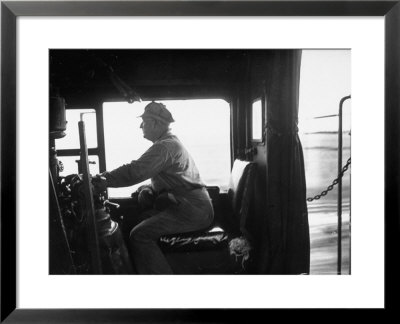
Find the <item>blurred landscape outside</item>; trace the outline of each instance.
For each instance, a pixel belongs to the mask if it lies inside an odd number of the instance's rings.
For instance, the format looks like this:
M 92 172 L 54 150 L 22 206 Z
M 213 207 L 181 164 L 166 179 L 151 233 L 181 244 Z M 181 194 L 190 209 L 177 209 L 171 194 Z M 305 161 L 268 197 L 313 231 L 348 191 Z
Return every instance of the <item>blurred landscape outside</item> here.
M 338 119 L 337 115 L 339 110 L 339 103 L 342 98 L 351 94 L 350 61 L 350 50 L 303 50 L 301 70 L 299 112 L 299 134 L 303 147 L 307 187 L 307 197 L 313 197 L 325 190 L 337 178 L 338 158 Z M 230 107 L 226 101 L 216 99 L 204 100 L 173 100 L 163 101 L 171 112 L 176 122 L 171 124 L 172 132 L 177 135 L 194 158 L 203 180 L 208 185 L 217 185 L 224 191 L 228 187 L 231 164 L 230 159 Z M 152 143 L 144 139 L 140 128 L 141 118 L 139 118 L 148 102 L 132 103 L 104 103 L 103 108 L 106 160 L 107 170 L 111 170 L 140 157 Z M 311 274 L 337 274 L 337 201 L 338 193 L 336 185 L 326 196 L 308 203 L 311 247 Z M 56 150 L 64 149 L 79 148 L 78 123 L 81 112 L 87 112 L 84 116 L 88 148 L 97 147 L 96 130 L 96 117 L 92 109 L 81 109 L 77 111 L 67 110 L 67 136 L 56 141 Z M 342 220 L 342 275 L 350 272 L 350 167 L 343 177 Z M 351 100 L 347 100 L 343 107 L 343 167 L 350 156 L 350 132 Z M 59 174 L 63 176 L 74 173 L 78 173 L 76 160 L 80 157 L 58 157 L 64 165 L 64 171 Z M 141 184 L 132 187 L 109 189 L 109 197 L 129 197 Z M 93 175 L 99 173 L 98 156 L 89 156 L 89 160 L 96 163 L 90 165 L 90 170 Z M 324 118 L 315 117 L 332 116 Z
M 299 134 L 303 147 L 307 188 L 307 198 L 320 194 L 324 190 L 337 178 L 338 168 L 338 116 L 314 119 L 323 116 L 338 115 L 339 109 L 339 103 L 342 98 L 351 94 L 351 50 L 303 50 L 301 72 L 299 114 Z M 338 215 L 337 210 L 338 188 L 337 184 L 326 196 L 308 203 L 311 247 L 311 274 L 337 274 L 337 241 Z M 342 259 L 341 274 L 347 274 L 351 273 L 350 261 L 351 257 L 350 226 L 351 213 L 350 166 L 342 179 Z M 351 154 L 350 146 L 351 142 L 351 98 L 343 104 L 343 141 L 342 166 L 344 166 Z

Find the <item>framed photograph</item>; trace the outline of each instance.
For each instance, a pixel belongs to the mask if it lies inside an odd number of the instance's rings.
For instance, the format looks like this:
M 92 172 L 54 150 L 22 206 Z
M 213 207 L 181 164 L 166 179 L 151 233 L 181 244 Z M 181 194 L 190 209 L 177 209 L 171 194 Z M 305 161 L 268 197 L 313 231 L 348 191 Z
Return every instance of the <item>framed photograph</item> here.
M 69 323 L 104 322 L 232 322 L 238 308 L 242 311 L 276 309 L 392 309 L 396 277 L 392 261 L 398 253 L 399 217 L 399 167 L 400 2 L 396 1 L 133 1 L 1 1 L 1 321 L 8 323 L 33 322 Z M 149 217 L 134 224 L 130 214 L 145 215 L 146 208 L 163 215 L 192 207 L 186 203 L 201 191 L 208 199 L 214 220 L 177 233 L 175 229 L 157 236 L 157 245 L 170 265 L 154 264 L 150 251 L 138 262 L 137 241 Z M 182 154 L 171 154 L 171 142 L 187 147 L 192 155 L 185 160 L 186 169 L 175 171 L 183 162 L 174 162 L 174 173 L 150 174 L 146 179 L 132 171 L 139 165 L 149 171 L 159 167 L 153 147 L 167 149 L 169 159 L 182 159 Z M 192 210 L 203 213 L 206 206 Z

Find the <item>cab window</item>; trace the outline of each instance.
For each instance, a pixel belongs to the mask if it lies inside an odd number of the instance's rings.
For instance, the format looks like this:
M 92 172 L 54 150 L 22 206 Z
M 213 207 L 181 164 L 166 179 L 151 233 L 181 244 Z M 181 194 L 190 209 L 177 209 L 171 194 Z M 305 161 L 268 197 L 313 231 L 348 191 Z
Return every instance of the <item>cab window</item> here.
M 78 123 L 81 119 L 81 115 L 85 125 L 85 133 L 87 148 L 92 151 L 96 151 L 98 146 L 97 140 L 96 111 L 93 109 L 66 109 L 66 116 L 67 124 L 65 133 L 67 134 L 63 137 L 55 140 L 58 158 L 60 165 L 60 176 L 66 176 L 70 174 L 77 174 L 83 172 L 79 165 L 80 159 L 80 144 Z M 95 174 L 99 173 L 99 155 L 89 154 L 88 158 L 89 160 L 89 169 L 91 174 Z
M 230 147 L 230 106 L 226 101 L 217 99 L 203 100 L 161 100 L 170 111 L 175 121 L 170 126 L 173 133 L 178 136 L 192 156 L 198 168 L 203 181 L 208 186 L 219 186 L 223 191 L 228 188 L 231 162 Z M 132 104 L 131 103 L 104 103 L 103 109 L 106 167 L 109 171 L 138 158 L 153 144 L 144 138 L 140 125 L 142 120 L 139 116 L 143 113 L 145 106 L 150 102 L 136 102 Z M 129 197 L 141 184 L 130 187 L 120 188 L 109 188 L 109 197 Z
M 263 138 L 262 139 L 263 129 L 263 124 L 262 103 L 261 99 L 257 99 L 259 100 L 254 101 L 252 105 L 252 141 L 255 142 L 262 142 Z

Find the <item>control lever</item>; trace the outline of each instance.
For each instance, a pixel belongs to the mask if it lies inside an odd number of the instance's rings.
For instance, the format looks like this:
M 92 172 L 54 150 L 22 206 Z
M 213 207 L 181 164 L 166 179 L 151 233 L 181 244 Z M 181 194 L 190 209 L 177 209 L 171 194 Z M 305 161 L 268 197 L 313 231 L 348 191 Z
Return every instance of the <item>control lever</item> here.
M 111 207 L 116 209 L 120 208 L 120 205 L 116 203 L 110 202 L 109 200 L 105 200 L 104 202 L 104 206 L 107 207 Z

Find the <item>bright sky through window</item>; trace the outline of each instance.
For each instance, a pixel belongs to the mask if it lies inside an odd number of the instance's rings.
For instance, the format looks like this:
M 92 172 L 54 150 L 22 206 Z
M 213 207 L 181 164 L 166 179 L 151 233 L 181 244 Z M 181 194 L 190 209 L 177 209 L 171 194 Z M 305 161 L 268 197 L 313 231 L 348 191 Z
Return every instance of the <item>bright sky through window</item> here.
M 339 103 L 342 98 L 351 94 L 351 61 L 350 50 L 302 50 L 301 74 L 299 106 L 299 123 L 300 133 L 305 133 L 321 131 L 338 131 L 338 126 L 337 117 L 329 118 L 313 119 L 316 117 L 338 114 L 339 107 Z M 350 99 L 343 105 L 343 130 L 349 130 L 351 123 Z
M 66 133 L 65 137 L 56 140 L 56 150 L 71 149 L 80 149 L 80 144 L 78 123 L 81 119 L 81 115 L 83 112 L 83 119 L 85 126 L 85 132 L 87 147 L 90 148 L 97 148 L 96 114 L 94 109 L 66 109 L 66 115 L 67 125 L 65 133 Z M 58 158 L 64 166 L 59 175 L 64 176 L 71 174 L 77 174 L 79 173 L 77 160 L 81 160 L 79 156 L 59 156 Z M 89 156 L 89 167 L 91 175 L 99 173 L 99 160 L 97 156 Z
M 78 123 L 80 120 L 81 113 L 84 113 L 83 118 L 85 125 L 85 130 L 87 146 L 89 148 L 96 148 L 97 146 L 96 114 L 94 109 L 67 109 L 66 112 L 67 127 L 66 130 L 66 136 L 60 139 L 57 139 L 56 142 L 57 150 L 66 149 L 79 149 L 80 147 L 79 134 Z
M 172 113 L 175 122 L 171 124 L 172 132 L 177 135 L 193 157 L 203 180 L 208 185 L 217 185 L 226 190 L 229 182 L 230 168 L 230 106 L 225 100 L 203 100 L 174 100 L 162 101 Z M 107 170 L 110 171 L 139 157 L 153 144 L 144 138 L 140 125 L 142 119 L 137 117 L 143 113 L 145 107 L 149 102 L 136 102 L 132 104 L 124 103 L 107 103 L 103 104 L 104 112 L 104 121 L 106 161 Z M 109 197 L 126 197 L 136 190 L 140 184 L 132 187 L 124 188 L 109 188 Z
M 61 172 L 60 170 L 60 176 L 66 176 L 72 174 L 77 174 L 78 172 L 78 165 L 77 161 L 80 160 L 80 156 L 62 156 L 57 158 L 62 162 L 63 167 Z M 93 175 L 95 175 L 99 173 L 99 161 L 98 156 L 93 156 L 89 155 L 88 157 L 89 161 L 89 172 Z
M 252 139 L 255 140 L 261 140 L 262 138 L 262 105 L 261 100 L 258 100 L 253 103 L 252 108 Z

